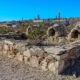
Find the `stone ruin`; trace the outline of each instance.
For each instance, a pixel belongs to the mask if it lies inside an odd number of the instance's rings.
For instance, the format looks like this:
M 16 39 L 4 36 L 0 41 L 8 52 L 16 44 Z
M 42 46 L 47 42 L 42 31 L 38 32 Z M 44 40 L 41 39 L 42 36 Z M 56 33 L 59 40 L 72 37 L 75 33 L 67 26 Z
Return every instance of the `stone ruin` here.
M 65 43 L 67 39 L 68 43 L 69 41 L 69 44 L 62 45 L 58 44 L 58 45 L 47 46 L 43 46 L 29 45 L 26 43 L 19 42 L 11 40 L 0 40 L 0 55 L 2 56 L 6 56 L 10 58 L 15 59 L 19 61 L 25 63 L 23 64 L 27 64 L 33 67 L 40 69 L 44 71 L 51 71 L 55 74 L 59 74 L 61 73 L 70 66 L 74 65 L 75 64 L 75 60 L 80 57 L 80 42 L 79 38 L 80 34 L 79 28 L 80 30 L 79 26 L 79 22 L 75 27 L 75 28 L 72 29 L 68 36 L 68 38 L 67 36 L 65 41 L 64 39 Z M 48 36 L 53 38 L 53 43 L 54 41 L 54 39 L 58 38 L 62 41 L 61 39 L 66 35 L 62 35 L 65 34 L 65 30 L 64 28 L 59 26 L 60 25 L 54 25 L 54 27 L 50 27 L 47 32 L 47 34 Z M 73 40 L 71 43 L 70 40 Z
M 66 39 L 67 41 L 66 37 L 67 31 L 66 33 L 65 26 L 64 25 L 54 24 L 53 26 L 49 27 L 47 31 L 46 32 L 47 39 L 46 40 L 46 44 L 50 44 L 59 43 L 64 43 L 65 41 Z M 30 31 L 34 30 L 36 27 L 36 29 L 40 29 L 42 28 L 35 26 L 37 27 L 33 26 L 28 26 L 27 30 L 26 31 L 26 35 L 28 35 Z M 45 42 L 45 41 L 44 40 L 44 42 Z
M 41 26 L 39 25 L 33 25 L 32 27 L 30 24 L 26 30 L 26 35 L 29 35 L 30 31 L 33 31 L 35 29 L 41 29 L 42 30 Z
M 54 24 L 53 26 L 48 28 L 47 33 L 48 38 L 49 42 L 49 43 L 53 44 L 51 43 L 59 43 L 67 39 L 65 38 L 66 34 L 67 34 L 64 26 L 62 25 Z
M 80 39 L 80 22 L 77 22 L 76 26 L 72 29 L 68 36 L 68 40 L 70 40 L 75 41 Z
M 28 35 L 31 30 L 31 26 L 28 26 L 27 30 L 26 31 L 26 35 Z
M 76 42 L 69 44 L 61 46 L 60 45 L 50 46 L 28 46 L 25 44 L 19 42 L 6 40 L 2 40 L 1 42 L 0 40 L 0 54 L 1 56 L 5 56 L 13 59 L 16 59 L 17 62 L 17 60 L 24 63 L 25 64 L 27 64 L 33 67 L 40 69 L 44 71 L 51 71 L 55 74 L 59 74 L 61 73 L 70 66 L 75 64 L 75 59 L 79 58 L 80 56 L 80 40 Z
M 58 37 L 65 36 L 66 32 L 64 26 L 58 25 L 59 24 L 54 24 L 53 26 L 48 28 L 47 33 L 48 36 L 51 37 L 49 36 Z
M 80 40 L 80 22 L 77 22 L 75 26 L 68 35 L 65 28 L 66 27 L 56 24 L 55 23 L 52 27 L 48 28 L 47 33 L 49 41 L 49 44 L 50 42 L 54 44 L 55 43 L 61 44 L 59 43 L 66 44 L 70 44 L 68 43 L 73 42 L 77 40 Z

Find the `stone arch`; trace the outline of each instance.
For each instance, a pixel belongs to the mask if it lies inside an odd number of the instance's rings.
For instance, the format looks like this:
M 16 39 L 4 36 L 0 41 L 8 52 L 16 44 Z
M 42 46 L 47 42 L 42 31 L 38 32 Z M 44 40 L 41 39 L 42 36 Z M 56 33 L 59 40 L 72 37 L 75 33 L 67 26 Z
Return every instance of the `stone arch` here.
M 30 32 L 31 30 L 31 27 L 29 26 L 26 31 L 27 36 Z
M 47 33 L 49 37 L 50 36 L 55 36 L 55 30 L 53 28 L 49 28 Z
M 72 39 L 72 38 L 76 39 L 76 38 L 80 39 L 80 22 L 77 22 L 75 25 L 75 26 L 71 31 L 68 36 L 68 40 Z
M 71 34 L 71 38 L 79 38 L 80 32 L 77 30 L 73 30 Z

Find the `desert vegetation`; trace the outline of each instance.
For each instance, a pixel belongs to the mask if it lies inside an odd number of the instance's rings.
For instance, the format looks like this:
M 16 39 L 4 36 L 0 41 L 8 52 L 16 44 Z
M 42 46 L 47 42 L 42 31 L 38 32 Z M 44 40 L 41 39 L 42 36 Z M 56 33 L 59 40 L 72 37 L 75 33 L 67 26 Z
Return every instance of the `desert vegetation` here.
M 34 29 L 32 32 L 31 30 L 28 36 L 29 40 L 33 43 L 41 43 L 45 38 L 42 37 L 45 35 L 45 32 L 38 29 Z

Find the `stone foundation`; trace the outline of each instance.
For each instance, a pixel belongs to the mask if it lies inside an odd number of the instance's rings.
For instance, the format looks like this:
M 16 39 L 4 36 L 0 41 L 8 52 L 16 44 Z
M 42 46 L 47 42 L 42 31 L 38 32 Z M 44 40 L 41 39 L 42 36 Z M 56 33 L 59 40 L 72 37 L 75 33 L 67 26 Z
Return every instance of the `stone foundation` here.
M 35 46 L 26 46 L 19 42 L 18 44 L 16 41 L 16 43 L 13 41 L 2 40 L 1 42 L 0 40 L 0 55 L 3 56 L 7 56 L 7 57 L 15 59 L 20 61 L 33 67 L 39 68 L 40 69 L 44 71 L 48 71 L 47 70 L 51 71 L 55 74 L 57 74 L 61 73 L 67 68 L 75 63 L 75 59 L 79 57 L 80 57 L 80 41 L 74 42 L 76 43 L 69 44 L 65 46 L 64 45 L 62 46 L 48 46 L 50 47 L 46 46 L 41 46 L 43 47 Z

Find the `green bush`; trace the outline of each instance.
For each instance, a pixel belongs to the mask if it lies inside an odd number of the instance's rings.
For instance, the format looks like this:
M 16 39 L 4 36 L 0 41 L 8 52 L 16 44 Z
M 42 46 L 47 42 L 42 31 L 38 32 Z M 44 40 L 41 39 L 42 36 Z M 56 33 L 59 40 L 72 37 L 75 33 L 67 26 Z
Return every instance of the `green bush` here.
M 71 31 L 71 27 L 66 27 L 66 31 L 69 33 Z
M 28 36 L 29 40 L 33 43 L 40 43 L 44 40 L 43 37 L 45 33 L 42 31 L 38 29 L 35 29 L 31 31 Z

